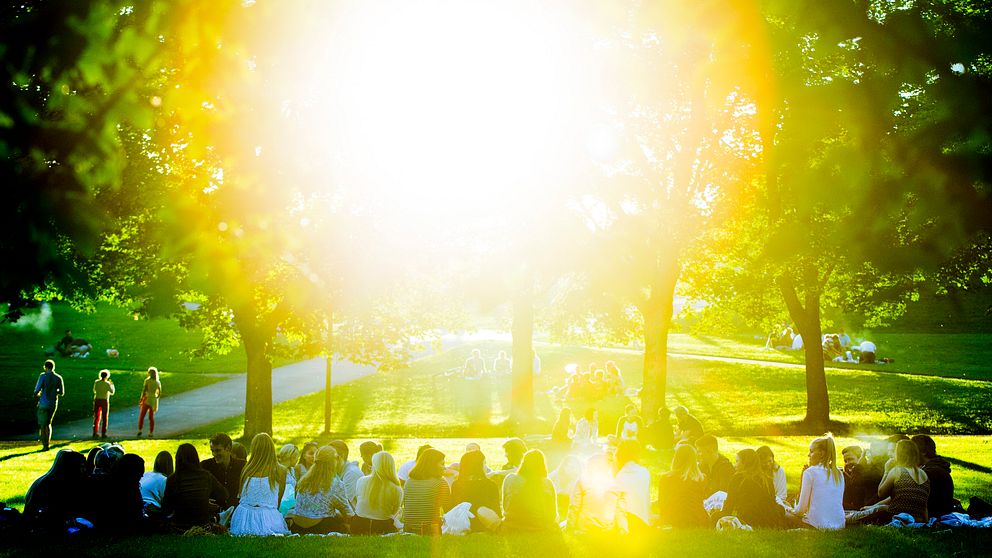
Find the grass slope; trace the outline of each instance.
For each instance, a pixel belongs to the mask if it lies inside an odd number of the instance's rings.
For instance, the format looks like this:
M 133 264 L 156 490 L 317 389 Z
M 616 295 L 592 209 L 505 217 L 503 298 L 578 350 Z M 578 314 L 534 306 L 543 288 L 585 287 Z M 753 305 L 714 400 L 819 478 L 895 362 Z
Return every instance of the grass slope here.
M 65 381 L 67 395 L 62 398 L 55 419 L 60 422 L 88 416 L 92 411 L 92 384 L 101 368 L 110 368 L 117 390 L 111 404 L 136 405 L 147 366 L 157 366 L 162 372 L 163 387 L 166 395 L 201 387 L 222 379 L 214 374 L 244 373 L 245 359 L 243 351 L 235 350 L 229 354 L 207 358 L 190 358 L 187 354 L 202 342 L 202 333 L 184 330 L 173 320 L 160 319 L 135 321 L 128 310 L 101 304 L 94 313 L 80 313 L 63 304 L 52 304 L 50 320 L 40 320 L 37 314 L 29 314 L 15 325 L 0 324 L 0 370 L 6 389 L 0 391 L 0 408 L 5 409 L 0 418 L 0 435 L 29 432 L 36 428 L 34 413 L 35 401 L 31 394 L 45 358 L 45 347 L 53 347 L 66 329 L 71 329 L 74 336 L 90 341 L 95 346 L 89 358 L 83 359 L 55 357 L 57 371 Z M 120 352 L 120 358 L 107 358 L 106 349 L 115 346 Z M 32 327 L 31 323 L 40 323 L 41 328 Z

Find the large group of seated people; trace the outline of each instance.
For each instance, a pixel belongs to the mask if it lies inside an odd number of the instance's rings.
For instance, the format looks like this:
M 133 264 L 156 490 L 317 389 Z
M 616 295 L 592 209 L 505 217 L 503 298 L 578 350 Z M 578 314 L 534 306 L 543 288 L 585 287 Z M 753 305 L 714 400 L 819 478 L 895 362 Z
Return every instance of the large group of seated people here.
M 549 393 L 555 399 L 565 402 L 583 402 L 596 403 L 612 396 L 623 396 L 625 392 L 625 383 L 621 372 L 615 361 L 607 361 L 602 368 L 596 363 L 589 363 L 585 370 L 580 370 L 578 364 L 570 364 L 565 366 L 566 375 L 564 384 L 550 388 Z
M 574 428 L 566 422 L 563 435 L 572 443 L 552 470 L 542 450 L 530 448 L 522 438 L 511 438 L 503 444 L 505 463 L 491 469 L 479 445 L 470 442 L 454 464 L 430 444 L 419 447 L 414 458 L 401 464 L 376 441 L 360 443 L 356 460 L 345 441 L 276 447 L 268 433 L 254 436 L 246 457 L 225 433 L 216 434 L 209 440 L 212 457 L 202 461 L 194 444 L 182 443 L 174 454 L 160 452 L 146 473 L 144 459 L 116 444 L 102 444 L 85 455 L 70 449 L 59 450 L 51 469 L 29 487 L 23 518 L 32 531 L 63 532 L 87 528 L 114 534 L 162 532 L 228 532 L 233 535 L 358 535 L 517 532 L 630 533 L 663 527 L 840 529 L 853 524 L 887 524 L 899 518 L 914 524 L 963 510 L 955 499 L 949 462 L 937 455 L 934 440 L 926 435 L 896 437 L 861 446 L 838 448 L 830 435 L 812 439 L 803 471 L 798 494 L 788 495 L 785 472 L 768 446 L 737 451 L 734 462 L 720 453 L 718 438 L 704 432 L 699 421 L 682 406 L 675 410 L 678 426 L 661 435 L 645 426 L 632 406 L 603 444 L 596 427 L 596 411 L 586 413 Z M 671 468 L 653 481 L 642 461 L 642 449 L 649 445 L 664 451 L 651 454 L 671 456 Z M 655 423 L 668 418 L 666 409 Z
M 821 347 L 825 361 L 869 364 L 894 362 L 891 358 L 884 358 L 880 359 L 876 357 L 877 347 L 874 342 L 866 340 L 856 344 L 849 334 L 842 330 L 838 333 L 826 333 L 821 335 Z M 804 349 L 804 341 L 802 336 L 791 327 L 780 323 L 774 327 L 767 337 L 764 349 L 789 350 L 797 351 Z

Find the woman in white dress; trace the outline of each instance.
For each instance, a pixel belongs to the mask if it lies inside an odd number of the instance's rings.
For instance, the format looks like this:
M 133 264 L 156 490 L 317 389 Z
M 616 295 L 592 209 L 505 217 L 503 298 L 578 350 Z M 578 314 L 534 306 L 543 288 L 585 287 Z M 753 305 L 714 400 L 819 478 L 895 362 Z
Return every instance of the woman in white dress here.
M 285 521 L 278 508 L 285 488 L 286 470 L 277 463 L 274 443 L 267 433 L 259 433 L 252 440 L 249 459 L 242 472 L 240 490 L 240 502 L 231 517 L 230 534 L 235 535 L 279 535 L 290 534 Z

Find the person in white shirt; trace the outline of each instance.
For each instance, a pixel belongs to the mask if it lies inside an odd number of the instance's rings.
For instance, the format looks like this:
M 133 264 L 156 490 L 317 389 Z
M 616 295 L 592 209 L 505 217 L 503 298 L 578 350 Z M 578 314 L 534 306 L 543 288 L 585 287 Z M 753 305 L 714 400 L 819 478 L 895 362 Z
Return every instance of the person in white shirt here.
M 146 511 L 155 510 L 160 510 L 162 506 L 167 478 L 172 475 L 174 471 L 172 455 L 167 451 L 161 451 L 157 454 L 152 471 L 144 473 L 139 482 L 140 491 Z
M 397 530 L 395 523 L 402 506 L 403 492 L 396 474 L 394 458 L 388 452 L 380 451 L 372 456 L 372 471 L 358 480 L 356 485 L 357 499 L 355 510 L 356 514 L 352 522 L 352 534 L 382 534 L 391 533 Z
M 416 464 L 417 461 L 425 450 L 433 448 L 428 443 L 419 447 L 418 448 L 415 459 L 404 463 L 400 466 L 397 473 L 397 477 L 401 484 L 401 488 L 409 479 L 409 474 Z
M 801 519 L 804 523 L 819 529 L 842 529 L 845 525 L 845 516 L 843 508 L 844 481 L 843 472 L 836 466 L 836 448 L 832 436 L 814 439 L 809 448 L 809 465 L 803 473 L 798 503 L 791 511 L 794 517 Z
M 859 362 L 873 364 L 876 360 L 876 346 L 873 342 L 865 341 L 860 344 L 860 353 Z
M 605 454 L 595 454 L 587 461 L 586 466 L 573 491 L 567 516 L 566 529 L 575 533 L 628 532 L 627 515 L 624 505 L 625 501 L 622 497 L 615 480 L 611 474 L 609 459 Z
M 624 502 L 624 508 L 628 514 L 627 519 L 628 529 L 633 533 L 646 530 L 650 522 L 650 475 L 648 470 L 637 462 L 641 449 L 640 443 L 635 440 L 621 440 L 618 446 L 615 457 L 615 466 L 617 471 L 615 477 L 616 486 Z
M 351 505 L 355 505 L 357 481 L 363 476 L 360 466 L 357 461 L 348 461 L 349 449 L 346 443 L 341 440 L 334 440 L 328 444 L 335 449 L 338 457 L 338 475 L 343 484 L 347 500 Z
M 590 452 L 595 449 L 598 442 L 598 428 L 597 413 L 595 409 L 591 407 L 585 411 L 583 418 L 576 423 L 574 436 L 572 442 L 573 449 L 580 452 Z

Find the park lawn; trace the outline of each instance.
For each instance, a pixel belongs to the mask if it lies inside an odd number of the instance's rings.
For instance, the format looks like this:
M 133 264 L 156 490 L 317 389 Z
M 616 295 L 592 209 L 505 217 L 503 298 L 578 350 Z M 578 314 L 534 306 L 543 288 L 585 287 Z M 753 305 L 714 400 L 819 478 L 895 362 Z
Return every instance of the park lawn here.
M 854 338 L 872 340 L 878 347 L 878 356 L 895 359 L 893 363 L 871 365 L 828 362 L 827 367 L 885 372 L 894 372 L 980 380 L 992 380 L 992 333 L 894 333 L 879 331 L 860 334 Z M 674 333 L 669 335 L 669 352 L 675 353 L 736 358 L 792 363 L 805 363 L 804 351 L 764 350 L 765 340 L 747 336 L 719 337 Z
M 489 341 L 463 346 L 416 361 L 406 370 L 377 374 L 333 388 L 332 431 L 353 436 L 402 437 L 509 436 L 509 378 L 491 384 L 433 377 L 464 361 L 472 348 L 480 348 L 487 359 L 508 346 L 505 342 Z M 982 434 L 992 432 L 992 382 L 855 370 L 828 370 L 834 428 L 838 434 L 866 434 L 904 432 L 956 434 Z M 711 431 L 724 436 L 796 434 L 805 409 L 805 377 L 802 368 L 759 363 L 748 364 L 675 357 L 669 358 L 668 407 L 682 404 L 689 408 Z M 548 433 L 561 405 L 546 392 L 563 381 L 565 364 L 617 361 L 629 386 L 641 385 L 641 357 L 632 351 L 548 346 L 541 349 L 542 373 L 536 380 L 535 399 L 538 422 L 533 433 Z M 274 430 L 278 437 L 303 438 L 323 430 L 323 393 L 316 393 L 274 405 Z M 598 404 L 601 434 L 612 431 L 626 404 L 640 401 L 636 398 L 609 398 Z M 242 416 L 198 429 L 194 434 L 205 436 L 217 430 L 241 433 Z M 583 411 L 582 403 L 568 403 L 577 412 Z
M 6 389 L 0 391 L 0 435 L 22 434 L 36 429 L 34 414 L 35 399 L 30 395 L 45 360 L 45 347 L 53 347 L 66 329 L 72 329 L 74 336 L 90 341 L 95 347 L 87 359 L 55 357 L 57 371 L 65 380 L 67 396 L 61 399 L 55 419 L 57 423 L 90 416 L 92 410 L 92 384 L 101 368 L 110 369 L 118 392 L 110 403 L 135 405 L 148 366 L 156 366 L 162 373 L 163 390 L 165 396 L 208 385 L 246 370 L 243 350 L 237 349 L 228 354 L 204 358 L 193 358 L 189 355 L 202 341 L 202 332 L 184 330 L 177 321 L 168 319 L 135 320 L 128 310 L 101 303 L 93 313 L 78 312 L 65 304 L 50 304 L 51 319 L 43 331 L 31 326 L 38 311 L 29 314 L 15 325 L 0 323 L 0 369 Z M 115 347 L 120 351 L 120 358 L 108 358 L 106 348 Z
M 992 502 L 992 440 L 986 436 L 934 436 L 938 451 L 951 462 L 956 497 L 966 503 L 969 497 L 977 496 Z M 40 452 L 36 443 L 16 442 L 0 442 L 0 500 L 22 509 L 24 496 L 31 483 L 49 468 L 56 452 Z M 468 442 L 479 443 L 490 468 L 499 469 L 505 462 L 502 445 L 507 438 L 372 438 L 382 443 L 385 449 L 395 456 L 397 465 L 414 458 L 419 445 L 429 444 L 446 454 L 446 463 L 458 462 Z M 801 470 L 807 456 L 811 436 L 721 437 L 720 450 L 732 460 L 738 450 L 766 445 L 774 451 L 777 461 L 786 471 L 790 495 L 798 493 Z M 121 442 L 127 451 L 142 456 L 149 470 L 158 451 L 174 452 L 181 443 L 193 443 L 203 460 L 209 456 L 209 445 L 205 438 L 158 440 L 130 440 Z M 646 451 L 641 462 L 650 469 L 653 479 L 667 470 L 670 463 L 670 453 Z M 528 438 L 529 447 L 546 452 L 550 470 L 557 466 L 566 451 L 551 445 L 548 440 Z M 867 437 L 851 438 L 839 437 L 836 441 L 838 451 L 848 445 L 867 446 L 871 440 Z M 331 438 L 314 436 L 283 438 L 276 435 L 275 444 L 293 443 L 299 446 L 314 437 L 326 443 Z M 69 448 L 86 454 L 95 444 L 92 440 L 55 445 L 58 449 Z M 366 437 L 345 437 L 351 451 L 350 460 L 358 460 L 357 447 Z
M 70 539 L 55 546 L 31 537 L 18 537 L 15 543 L 0 551 L 0 557 L 29 554 L 37 556 L 141 556 L 145 558 L 173 558 L 177 552 L 184 556 L 229 558 L 233 556 L 343 556 L 361 558 L 423 557 L 440 558 L 507 556 L 520 557 L 599 558 L 605 556 L 641 557 L 730 556 L 756 556 L 787 557 L 798 556 L 851 558 L 880 557 L 978 556 L 985 553 L 992 540 L 990 530 L 916 530 L 873 527 L 831 532 L 807 530 L 783 532 L 772 531 L 719 533 L 714 531 L 686 530 L 656 532 L 648 536 L 581 537 L 572 535 L 538 534 L 444 536 L 436 538 L 413 536 L 366 537 L 248 537 L 206 536 L 196 537 L 162 536 Z

